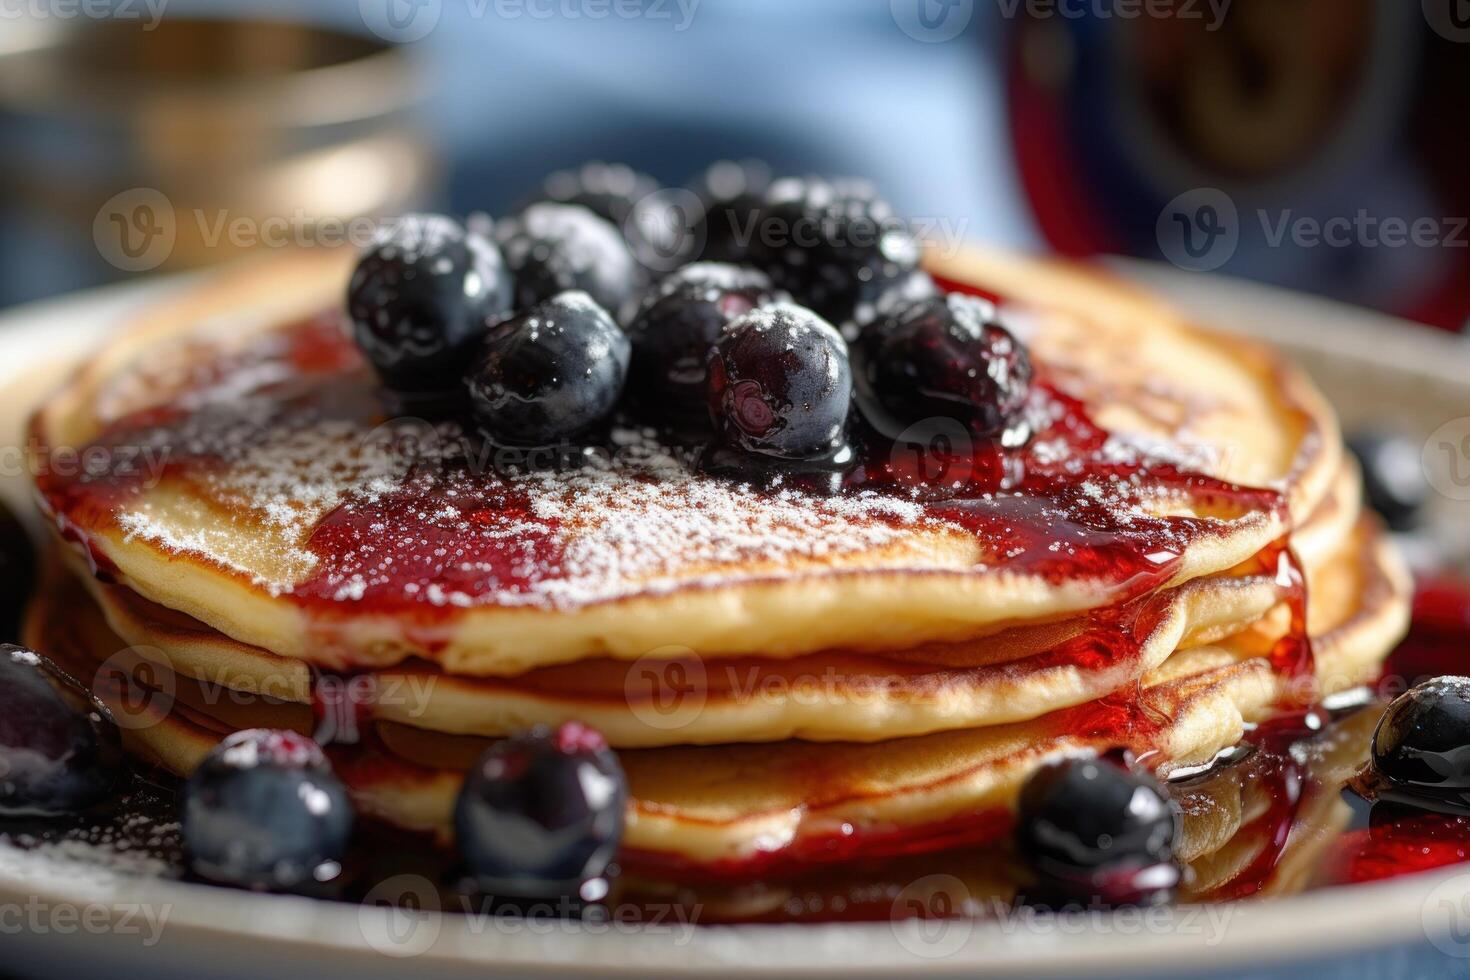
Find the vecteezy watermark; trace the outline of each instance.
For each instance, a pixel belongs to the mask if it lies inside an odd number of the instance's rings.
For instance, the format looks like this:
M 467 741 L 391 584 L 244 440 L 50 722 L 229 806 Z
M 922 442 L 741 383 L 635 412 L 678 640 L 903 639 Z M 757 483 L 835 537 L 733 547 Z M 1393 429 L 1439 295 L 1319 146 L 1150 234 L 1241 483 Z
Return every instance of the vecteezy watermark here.
M 1233 0 L 994 0 L 1005 18 L 1012 19 L 1022 16 L 1038 20 L 1058 18 L 1072 20 L 1157 20 L 1206 21 L 1205 30 L 1211 32 L 1219 30 L 1226 20 Z
M 365 941 L 378 953 L 396 958 L 414 958 L 432 950 L 443 931 L 445 912 L 457 913 L 456 928 L 471 935 L 602 935 L 615 932 L 633 934 L 643 937 L 672 936 L 675 948 L 688 944 L 703 910 L 699 904 L 661 903 L 627 903 L 581 906 L 568 899 L 527 902 L 521 901 L 503 902 L 489 895 L 443 894 L 433 881 L 416 874 L 401 874 L 385 880 L 368 891 L 359 910 L 359 929 Z
M 157 28 L 163 19 L 169 0 L 0 0 L 0 21 L 31 20 L 73 21 L 82 19 L 120 21 L 142 21 L 142 30 L 151 32 Z
M 175 704 L 178 691 L 178 679 L 166 655 L 156 647 L 140 645 L 125 648 L 114 653 L 101 663 L 93 676 L 91 690 L 96 697 L 109 707 L 119 727 L 126 730 L 144 730 L 159 724 L 167 719 Z
M 890 0 L 890 11 L 895 22 L 904 33 L 918 41 L 928 43 L 940 43 L 951 40 L 960 35 L 968 26 L 973 18 L 975 0 Z
M 670 731 L 685 728 L 699 718 L 706 706 L 708 687 L 707 671 L 703 660 L 690 648 L 671 646 L 655 649 L 640 657 L 629 666 L 624 678 L 624 698 L 631 711 L 640 722 L 655 730 Z
M 428 952 L 437 942 L 443 926 L 439 888 L 422 875 L 402 874 L 384 880 L 367 892 L 359 909 L 359 930 L 365 941 L 379 954 L 397 958 L 412 958 Z
M 136 188 L 116 194 L 99 209 L 93 224 L 94 243 L 103 259 L 121 271 L 138 273 L 156 270 L 170 259 L 181 239 L 203 249 L 253 250 L 351 247 L 361 250 L 415 218 L 410 216 L 381 219 L 361 215 L 349 218 L 311 214 L 301 207 L 284 214 L 239 214 L 223 208 L 178 210 L 167 196 L 155 188 Z
M 1162 256 L 1181 269 L 1203 272 L 1216 270 L 1232 260 L 1247 230 L 1253 233 L 1252 240 L 1267 248 L 1317 249 L 1470 248 L 1470 217 L 1454 217 L 1377 215 L 1363 207 L 1351 214 L 1321 216 L 1301 214 L 1294 209 L 1256 209 L 1253 214 L 1257 228 L 1247 228 L 1235 201 L 1219 188 L 1198 188 L 1179 195 L 1164 207 L 1156 222 L 1156 239 Z
M 899 944 L 914 957 L 930 960 L 950 958 L 965 948 L 980 928 L 994 929 L 1006 935 L 1177 935 L 1202 936 L 1206 946 L 1216 946 L 1223 942 L 1237 907 L 1229 904 L 1165 905 L 1150 907 L 1109 907 L 1099 903 L 1056 911 L 1040 909 L 994 896 L 978 895 L 960 878 L 951 874 L 931 874 L 907 884 L 894 899 L 890 909 L 890 927 Z
M 464 5 L 465 15 L 472 20 L 496 19 L 506 21 L 567 21 L 642 20 L 668 23 L 677 34 L 687 31 L 692 24 L 702 0 L 457 0 Z M 443 16 L 445 0 L 358 0 L 359 12 L 365 26 L 382 39 L 394 43 L 404 44 L 424 40 L 438 27 Z
M 56 477 L 66 480 L 80 478 L 91 480 L 107 479 L 124 480 L 143 489 L 155 487 L 161 479 L 171 453 L 167 444 L 144 444 L 90 445 L 85 447 L 44 445 L 40 440 L 30 436 L 24 445 L 0 445 L 0 477 Z
M 1215 188 L 1199 188 L 1179 195 L 1165 206 L 1156 221 L 1156 239 L 1164 257 L 1179 268 L 1189 271 L 1206 272 L 1220 268 L 1232 258 L 1238 248 L 1240 235 L 1239 214 L 1233 199 L 1222 190 Z
M 0 902 L 0 935 L 39 934 L 72 935 L 81 934 L 138 937 L 142 947 L 153 948 L 160 942 L 173 908 L 172 904 L 155 905 L 146 903 L 89 903 L 49 902 L 32 895 L 23 902 Z
M 118 193 L 102 205 L 94 219 L 93 230 L 94 242 L 102 258 L 121 271 L 134 273 L 151 271 L 163 265 L 172 255 L 177 242 L 178 232 L 176 216 L 171 201 L 162 192 L 152 188 L 135 188 Z
M 1470 0 L 1420 0 L 1424 15 L 1431 28 L 1438 34 L 1446 39 L 1456 43 L 1470 43 Z
M 1422 452 L 1421 463 L 1430 486 L 1447 498 L 1458 501 L 1470 501 L 1470 415 L 1447 421 L 1436 429 L 1425 442 Z
M 1470 875 L 1460 874 L 1442 881 L 1427 896 L 1421 908 L 1421 920 L 1426 937 L 1435 948 L 1447 956 L 1459 959 L 1470 958 Z

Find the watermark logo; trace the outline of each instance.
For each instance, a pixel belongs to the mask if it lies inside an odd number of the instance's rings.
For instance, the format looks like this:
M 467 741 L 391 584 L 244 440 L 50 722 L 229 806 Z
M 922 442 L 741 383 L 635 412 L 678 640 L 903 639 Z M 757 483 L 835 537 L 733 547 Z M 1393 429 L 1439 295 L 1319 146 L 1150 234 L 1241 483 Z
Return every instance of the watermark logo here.
M 1457 43 L 1470 43 L 1470 0 L 1421 0 L 1424 16 L 1433 30 L 1445 39 Z
M 103 935 L 136 937 L 143 948 L 157 947 L 174 908 L 172 904 L 157 905 L 134 903 L 94 903 L 76 904 L 68 902 L 52 903 L 30 895 L 24 903 L 14 902 L 0 903 L 0 935 Z
M 121 271 L 133 273 L 152 271 L 162 265 L 172 256 L 177 240 L 177 219 L 172 204 L 162 192 L 152 188 L 134 188 L 113 196 L 99 209 L 93 224 L 94 243 L 103 259 Z
M 890 11 L 895 22 L 904 33 L 915 40 L 926 43 L 940 43 L 954 39 L 968 27 L 974 15 L 974 0 L 890 0 Z
M 0 0 L 0 21 L 27 19 L 39 21 L 45 20 L 68 21 L 83 19 L 125 22 L 141 21 L 144 32 L 152 32 L 162 22 L 169 0 Z
M 174 706 L 177 693 L 177 676 L 162 651 L 150 646 L 131 646 L 112 654 L 99 666 L 93 677 L 92 693 L 110 707 L 119 727 L 126 730 L 141 730 L 153 727 L 166 719 Z
M 890 911 L 890 926 L 898 942 L 908 952 L 922 959 L 942 959 L 955 955 L 964 947 L 973 933 L 975 920 L 964 912 L 972 900 L 968 888 L 959 878 L 946 874 L 927 875 L 908 884 L 893 901 Z
M 688 647 L 666 646 L 654 650 L 640 657 L 630 665 L 625 676 L 625 699 L 633 714 L 641 723 L 655 730 L 666 731 L 681 729 L 693 723 L 703 711 L 707 700 L 707 672 L 703 660 Z
M 442 0 L 358 0 L 359 12 L 365 27 L 387 42 L 403 44 L 416 42 L 428 36 L 438 25 L 442 12 Z
M 1457 875 L 1438 884 L 1425 899 L 1421 911 L 1421 920 L 1426 936 L 1434 947 L 1447 956 L 1461 959 L 1470 958 L 1470 875 Z
M 1240 242 L 1240 223 L 1238 210 L 1232 198 L 1222 190 L 1215 188 L 1198 188 L 1179 195 L 1167 204 L 1158 217 L 1156 225 L 1156 239 L 1163 256 L 1174 265 L 1187 271 L 1206 272 L 1215 270 L 1226 264 L 1235 254 Z
M 1430 486 L 1447 498 L 1457 501 L 1470 501 L 1470 416 L 1463 416 L 1446 422 L 1434 431 L 1426 441 L 1422 451 L 1421 464 Z
M 439 893 L 433 882 L 420 875 L 403 873 L 384 880 L 366 894 L 359 909 L 359 930 L 366 942 L 378 953 L 395 958 L 410 958 L 422 955 L 434 947 L 442 929 L 441 903 Z
M 649 194 L 637 202 L 624 222 L 624 236 L 633 246 L 636 256 L 644 266 L 658 272 L 673 272 L 692 256 L 702 253 L 707 239 L 707 229 L 703 220 L 704 206 L 700 198 L 691 191 L 681 188 L 668 188 Z
M 1207 21 L 1204 29 L 1208 32 L 1218 31 L 1224 24 L 1233 0 L 997 0 L 1002 16 L 1011 20 L 1022 14 L 1033 20 L 1046 20 L 1050 19 L 1107 21 L 1112 20 L 1133 21 L 1141 19 L 1191 21 Z

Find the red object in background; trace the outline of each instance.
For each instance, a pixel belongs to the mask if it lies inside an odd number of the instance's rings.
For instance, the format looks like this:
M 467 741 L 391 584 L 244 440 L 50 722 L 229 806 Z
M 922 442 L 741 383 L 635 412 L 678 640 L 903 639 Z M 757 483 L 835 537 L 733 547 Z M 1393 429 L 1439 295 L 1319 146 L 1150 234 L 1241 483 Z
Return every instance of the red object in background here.
M 1435 33 L 1417 8 L 1394 0 L 1233 0 L 1218 25 L 1205 17 L 1034 17 L 1016 22 L 1008 72 L 1007 102 L 1016 167 L 1039 229 L 1052 248 L 1066 255 L 1128 254 L 1158 259 L 1155 223 L 1174 198 L 1200 188 L 1222 187 L 1240 207 L 1243 235 L 1238 253 L 1220 269 L 1362 304 L 1447 329 L 1461 329 L 1470 319 L 1470 225 L 1460 229 L 1460 216 L 1470 216 L 1470 132 L 1463 124 L 1466 94 L 1470 89 L 1470 47 Z M 1362 207 L 1378 220 L 1433 218 L 1441 244 L 1385 256 L 1388 244 L 1362 246 L 1354 254 L 1294 253 L 1291 241 L 1266 244 L 1256 219 L 1258 208 L 1274 216 L 1354 216 Z

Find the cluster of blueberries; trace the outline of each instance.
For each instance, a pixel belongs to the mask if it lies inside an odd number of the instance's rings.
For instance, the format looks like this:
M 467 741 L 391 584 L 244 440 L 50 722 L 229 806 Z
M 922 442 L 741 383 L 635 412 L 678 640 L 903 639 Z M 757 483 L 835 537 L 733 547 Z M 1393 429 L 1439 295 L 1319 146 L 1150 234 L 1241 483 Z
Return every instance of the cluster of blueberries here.
M 976 297 L 944 294 L 918 265 L 920 248 L 909 230 L 865 181 L 813 178 L 762 181 L 759 167 L 722 163 L 701 180 L 700 213 L 680 255 L 682 264 L 659 276 L 638 261 L 645 225 L 627 218 L 658 185 L 623 168 L 594 165 L 547 179 L 542 198 L 490 228 L 437 215 L 413 215 L 386 226 L 361 259 L 349 285 L 348 306 L 357 341 L 385 384 L 410 403 L 462 406 L 496 445 L 535 448 L 591 439 L 618 414 L 706 443 L 712 468 L 746 476 L 851 459 L 850 441 L 869 434 L 892 440 L 917 422 L 938 417 L 956 420 L 977 438 L 1014 437 L 1032 375 L 1026 348 L 997 322 L 994 305 Z

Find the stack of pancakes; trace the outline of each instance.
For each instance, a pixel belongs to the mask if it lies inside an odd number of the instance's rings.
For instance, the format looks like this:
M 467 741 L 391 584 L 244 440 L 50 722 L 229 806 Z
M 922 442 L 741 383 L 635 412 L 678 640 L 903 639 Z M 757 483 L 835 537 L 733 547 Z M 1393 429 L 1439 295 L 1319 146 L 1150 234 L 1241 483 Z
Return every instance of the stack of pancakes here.
M 1407 621 L 1407 577 L 1361 505 L 1359 481 L 1329 408 L 1305 378 L 1267 352 L 1193 329 L 1169 310 L 1092 271 L 970 252 L 931 269 L 947 285 L 1001 298 L 1044 379 L 1078 415 L 1059 415 L 1025 452 L 1051 495 L 991 494 L 959 506 L 900 488 L 829 496 L 748 486 L 700 473 L 691 456 L 643 431 L 619 429 L 595 459 L 499 457 L 454 424 L 387 401 L 347 338 L 338 308 L 351 257 L 296 256 L 242 269 L 163 309 L 90 359 L 33 419 L 40 501 L 60 540 L 57 583 L 39 598 L 27 641 L 90 678 L 120 716 L 133 752 L 183 775 L 227 732 L 250 726 L 292 727 L 322 737 L 361 811 L 403 828 L 446 834 L 462 774 L 492 738 L 573 719 L 598 727 L 619 752 L 631 788 L 623 868 L 654 878 L 740 880 L 980 845 L 1006 834 L 1023 780 L 1048 759 L 1124 747 L 1161 774 L 1207 761 L 1284 705 L 1308 703 L 1372 680 Z M 46 462 L 68 448 L 94 464 L 64 473 Z

